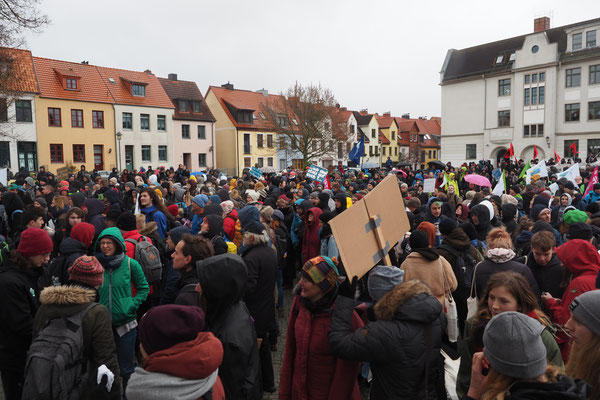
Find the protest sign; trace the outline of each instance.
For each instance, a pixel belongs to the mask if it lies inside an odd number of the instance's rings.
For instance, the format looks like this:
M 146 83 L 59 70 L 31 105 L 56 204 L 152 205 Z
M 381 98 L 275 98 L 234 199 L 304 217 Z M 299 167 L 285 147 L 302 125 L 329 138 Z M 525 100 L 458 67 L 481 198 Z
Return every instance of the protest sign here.
M 536 181 L 540 179 L 540 178 L 547 177 L 548 175 L 547 167 L 544 160 L 538 164 L 532 167 L 526 171 L 526 184 L 530 184 L 532 180 L 532 178 Z
M 576 163 L 565 171 L 561 172 L 557 174 L 557 179 L 565 178 L 570 181 L 574 184 L 577 185 L 575 178 L 580 176 L 580 172 L 579 163 Z
M 424 179 L 424 181 L 423 192 L 427 193 L 431 193 L 434 192 L 435 188 L 435 183 L 436 179 L 435 178 L 431 178 L 429 179 Z
M 325 179 L 327 175 L 327 170 L 324 168 L 319 167 L 315 165 L 310 165 L 310 166 L 306 174 L 306 177 L 318 182 L 324 182 Z
M 5 188 L 7 185 L 8 180 L 7 177 L 7 168 L 2 168 L 4 169 L 0 169 L 0 182 Z
M 255 167 L 252 167 L 249 172 L 250 172 L 250 175 L 256 179 L 260 179 L 261 178 L 263 174 L 261 170 Z
M 558 192 L 559 187 L 557 183 L 554 183 L 550 185 L 549 188 L 554 196 L 557 190 Z

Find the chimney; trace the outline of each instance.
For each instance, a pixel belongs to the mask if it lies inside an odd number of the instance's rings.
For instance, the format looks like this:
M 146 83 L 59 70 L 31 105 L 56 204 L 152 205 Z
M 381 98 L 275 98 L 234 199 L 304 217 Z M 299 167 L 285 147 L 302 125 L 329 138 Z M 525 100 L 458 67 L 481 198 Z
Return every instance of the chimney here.
M 384 118 L 385 117 L 389 117 L 391 116 L 391 112 L 389 111 L 387 111 L 383 113 Z
M 256 91 L 257 93 L 261 93 L 264 97 L 268 97 L 268 90 L 267 90 L 263 88 L 264 89 L 261 89 Z
M 361 109 L 360 112 L 361 115 L 365 115 L 368 114 L 368 109 L 364 108 L 366 109 Z
M 146 73 L 148 75 L 152 75 L 152 74 L 151 70 L 148 69 L 143 72 Z
M 228 82 L 228 83 L 221 85 L 221 87 L 226 89 L 229 90 L 234 90 L 234 85 Z
M 534 19 L 534 33 L 537 32 L 541 32 L 550 29 L 550 18 L 548 17 L 542 17 Z
M 340 107 L 340 111 L 347 111 L 347 107 Z
M 177 81 L 178 79 L 178 77 L 176 73 L 169 73 L 168 75 L 168 79 L 173 81 Z
M 402 118 L 405 119 L 410 119 L 410 113 L 406 113 L 402 115 Z

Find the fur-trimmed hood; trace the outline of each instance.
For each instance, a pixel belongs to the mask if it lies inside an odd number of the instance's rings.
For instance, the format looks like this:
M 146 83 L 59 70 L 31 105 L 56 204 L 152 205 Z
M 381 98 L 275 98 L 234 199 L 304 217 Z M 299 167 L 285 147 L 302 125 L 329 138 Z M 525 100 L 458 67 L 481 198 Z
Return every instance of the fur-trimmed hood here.
M 153 232 L 157 231 L 157 229 L 158 227 L 156 222 L 152 221 L 147 223 L 146 223 L 145 227 L 141 230 L 137 231 L 142 235 L 144 236 L 148 236 L 152 235 Z
M 418 280 L 410 280 L 396 286 L 381 299 L 374 307 L 376 316 L 378 320 L 408 320 L 417 321 L 423 323 L 429 323 L 439 318 L 442 309 L 442 305 L 436 298 L 431 295 L 431 291 L 425 284 Z
M 64 305 L 83 304 L 96 301 L 97 293 L 92 289 L 85 288 L 78 286 L 66 285 L 64 286 L 53 286 L 47 287 L 40 293 L 40 302 L 43 304 L 51 304 Z

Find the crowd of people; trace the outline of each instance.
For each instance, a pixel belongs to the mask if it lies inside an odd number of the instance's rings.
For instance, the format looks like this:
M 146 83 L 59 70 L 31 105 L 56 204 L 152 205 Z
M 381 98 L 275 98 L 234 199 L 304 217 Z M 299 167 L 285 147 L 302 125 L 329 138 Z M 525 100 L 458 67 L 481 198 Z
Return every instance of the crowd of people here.
M 313 182 L 304 171 L 291 169 L 254 178 L 247 169 L 239 176 L 226 176 L 217 170 L 191 174 L 185 167 L 113 171 L 107 178 L 82 168 L 61 180 L 41 167 L 37 174 L 21 169 L 0 192 L 0 369 L 4 394 L 7 400 L 40 398 L 123 399 L 261 399 L 264 393 L 277 393 L 280 400 L 417 399 L 600 399 L 600 184 L 591 184 L 593 166 L 582 164 L 577 176 L 557 177 L 572 164 L 548 164 L 548 177 L 534 176 L 528 184 L 521 172 L 525 163 L 502 162 L 507 188 L 502 194 L 464 180 L 467 174 L 486 176 L 494 185 L 497 172 L 490 162 L 448 165 L 419 170 L 386 168 L 366 171 L 330 167 L 325 182 Z M 402 196 L 386 206 L 405 209 L 411 229 L 389 251 L 390 266 L 381 261 L 362 277 L 348 276 L 329 222 L 363 199 L 388 175 L 395 174 Z M 274 371 L 271 353 L 283 345 L 282 371 Z M 425 179 L 436 179 L 434 192 L 424 193 Z M 456 378 L 448 377 L 444 369 L 459 364 Z M 287 319 L 286 338 L 280 337 L 279 324 Z M 292 304 L 284 309 L 284 291 L 290 291 Z

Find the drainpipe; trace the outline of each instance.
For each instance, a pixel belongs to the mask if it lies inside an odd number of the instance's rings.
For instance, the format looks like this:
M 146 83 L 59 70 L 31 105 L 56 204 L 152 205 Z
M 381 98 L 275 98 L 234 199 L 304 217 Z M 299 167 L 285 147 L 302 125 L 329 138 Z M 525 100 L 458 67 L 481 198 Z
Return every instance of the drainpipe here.
M 217 168 L 216 163 L 216 151 L 215 132 L 215 124 L 214 120 L 211 124 L 212 147 L 213 148 L 212 155 L 212 168 L 215 169 Z
M 122 172 L 121 165 L 121 153 L 117 139 L 116 135 L 117 129 L 117 120 L 115 104 L 113 104 L 113 110 L 114 128 L 115 147 L 118 151 L 115 152 L 115 153 L 117 157 L 117 168 L 120 174 L 121 170 Z M 95 163 L 95 161 L 93 158 L 92 162 Z
M 484 138 L 485 136 L 485 131 L 487 128 L 487 84 L 484 73 L 481 76 L 483 80 L 484 86 L 484 109 L 483 114 L 484 112 Z M 485 143 L 484 146 L 483 153 L 485 159 Z M 477 160 L 477 156 L 476 154 L 476 158 Z

